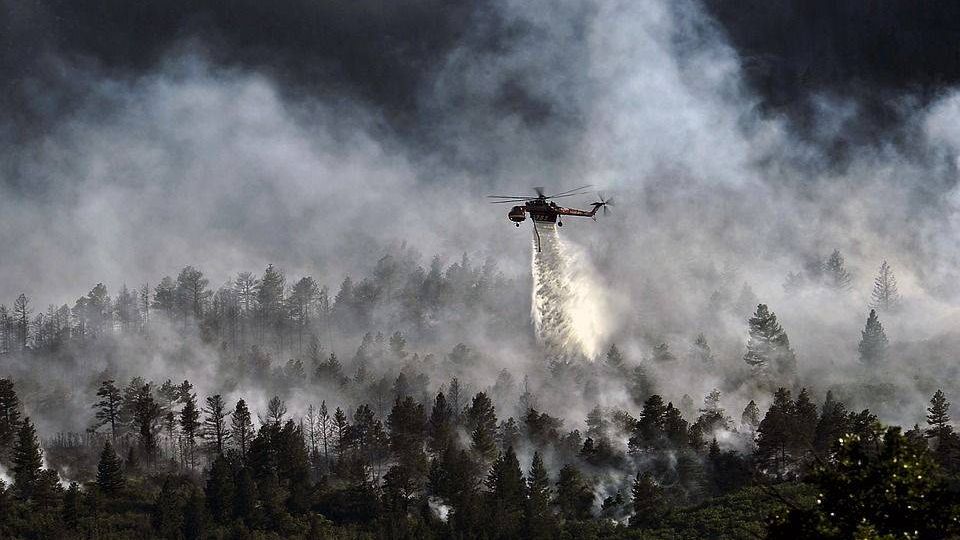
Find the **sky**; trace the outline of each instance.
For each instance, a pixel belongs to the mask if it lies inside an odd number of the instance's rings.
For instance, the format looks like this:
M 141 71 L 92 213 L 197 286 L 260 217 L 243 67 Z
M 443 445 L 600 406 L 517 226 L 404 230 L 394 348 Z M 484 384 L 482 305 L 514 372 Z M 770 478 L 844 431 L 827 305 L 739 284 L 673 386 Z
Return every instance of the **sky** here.
M 533 185 L 559 190 L 590 183 L 618 199 L 614 218 L 564 228 L 571 241 L 582 244 L 608 286 L 637 297 L 651 279 L 667 291 L 689 261 L 738 262 L 760 295 L 778 295 L 783 276 L 809 257 L 841 248 L 865 289 L 881 259 L 890 259 L 905 289 L 950 305 L 957 297 L 957 164 L 960 61 L 948 22 L 957 8 L 943 2 L 885 2 L 735 2 L 727 0 L 556 2 L 497 0 L 474 1 L 312 2 L 115 1 L 93 6 L 72 2 L 0 0 L 0 216 L 0 299 L 7 304 L 24 291 L 40 305 L 70 302 L 95 284 L 152 283 L 188 264 L 204 268 L 216 286 L 237 272 L 277 264 L 293 275 L 319 274 L 332 287 L 346 274 L 367 271 L 385 246 L 407 240 L 424 254 L 493 256 L 505 273 L 524 274 L 529 270 L 528 235 L 509 226 L 502 207 L 487 205 L 483 195 L 529 193 Z

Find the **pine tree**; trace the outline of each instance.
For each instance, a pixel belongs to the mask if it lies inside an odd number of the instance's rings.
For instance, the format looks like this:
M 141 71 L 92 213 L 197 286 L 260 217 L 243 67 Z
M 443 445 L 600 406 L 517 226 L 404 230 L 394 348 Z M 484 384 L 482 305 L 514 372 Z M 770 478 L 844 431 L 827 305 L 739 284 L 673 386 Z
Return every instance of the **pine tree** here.
M 268 402 L 267 411 L 267 417 L 266 422 L 279 426 L 283 423 L 284 418 L 287 412 L 287 408 L 285 403 L 279 396 L 275 396 Z
M 196 406 L 195 395 L 189 394 L 186 398 L 180 414 L 180 426 L 185 445 L 185 458 L 187 465 L 192 469 L 195 465 L 195 455 L 194 450 L 196 442 L 196 437 L 200 427 L 199 417 L 200 413 Z
M 151 522 L 158 537 L 170 540 L 175 540 L 179 538 L 183 524 L 183 505 L 180 500 L 176 487 L 173 482 L 173 478 L 168 476 L 164 481 L 153 507 Z
M 667 409 L 661 396 L 654 394 L 647 399 L 644 403 L 640 418 L 636 425 L 635 431 L 628 444 L 632 452 L 650 448 L 656 445 L 658 441 L 663 435 L 665 417 Z
M 253 427 L 249 410 L 244 400 L 240 399 L 237 403 L 231 419 L 231 437 L 239 450 L 241 462 L 245 464 L 250 441 L 253 435 Z
M 741 423 L 742 429 L 752 432 L 755 432 L 759 426 L 761 420 L 760 417 L 760 412 L 758 407 L 754 400 L 751 400 L 745 408 L 741 416 Z
M 669 345 L 666 343 L 660 343 L 653 348 L 653 359 L 655 362 L 664 363 L 675 361 L 676 357 L 669 349 Z
M 525 509 L 524 537 L 539 540 L 555 539 L 557 531 L 556 519 L 550 509 L 551 490 L 549 477 L 541 456 L 539 452 L 535 452 L 527 478 L 527 499 Z
M 792 453 L 797 456 L 809 453 L 812 450 L 818 419 L 816 407 L 811 400 L 805 387 L 803 388 L 794 402 L 792 409 L 792 438 L 791 443 L 792 449 Z
M 554 502 L 563 517 L 570 520 L 586 520 L 591 518 L 594 499 L 594 494 L 592 489 L 583 477 L 582 473 L 573 464 L 567 464 L 561 469 L 556 486 L 556 496 Z
M 206 501 L 213 519 L 220 523 L 227 523 L 233 514 L 235 492 L 236 490 L 233 472 L 229 462 L 220 454 L 212 463 L 207 474 L 207 480 L 205 488 Z
M 630 526 L 644 528 L 657 524 L 665 512 L 666 504 L 662 488 L 657 483 L 650 472 L 638 472 L 632 487 L 633 509 L 633 515 L 630 519 Z
M 40 483 L 42 468 L 42 450 L 33 425 L 29 417 L 25 417 L 21 423 L 18 431 L 16 443 L 13 450 L 13 472 L 14 488 L 20 499 L 27 500 L 33 498 L 37 493 Z
M 96 483 L 103 493 L 111 496 L 118 494 L 123 487 L 125 483 L 120 459 L 115 452 L 110 442 L 107 440 L 101 453 L 97 468 L 97 472 Z
M 29 306 L 29 300 L 22 292 L 17 298 L 14 304 L 13 313 L 13 321 L 16 334 L 16 344 L 20 350 L 26 350 L 29 338 L 30 320 L 30 314 L 33 312 Z
M 79 486 L 76 482 L 71 482 L 68 488 L 65 492 L 63 500 L 63 504 L 62 519 L 68 530 L 76 530 L 79 524 L 81 515 L 81 494 Z
M 443 451 L 452 440 L 453 434 L 452 411 L 447 403 L 446 398 L 443 392 L 439 392 L 436 397 L 427 426 L 428 441 L 428 447 L 430 451 L 440 455 Z
M 691 347 L 690 358 L 693 363 L 699 365 L 709 368 L 713 368 L 715 361 L 711 349 L 704 334 L 700 332 L 696 337 Z
M 225 410 L 226 406 L 221 395 L 217 395 L 206 397 L 206 406 L 203 410 L 205 417 L 203 421 L 203 437 L 209 441 L 209 446 L 212 452 L 216 455 L 223 455 L 225 444 L 231 435 L 226 426 L 226 417 L 232 413 Z
M 882 326 L 875 310 L 871 309 L 869 313 L 865 328 L 862 332 L 860 341 L 858 347 L 861 362 L 867 366 L 875 366 L 883 362 L 886 358 L 888 345 L 888 341 Z
M 597 439 L 605 435 L 608 427 L 608 423 L 604 417 L 603 412 L 598 403 L 588 414 L 586 420 L 587 429 L 586 436 Z
M 496 429 L 497 421 L 494 407 L 491 401 L 483 391 L 474 396 L 472 403 L 466 412 L 467 426 L 470 430 L 473 449 L 480 455 L 487 459 L 492 459 L 496 454 Z
M 606 354 L 606 358 L 605 362 L 607 367 L 615 373 L 618 374 L 623 373 L 625 366 L 624 356 L 614 343 L 611 345 Z
M 10 379 L 4 378 L 0 378 L 0 453 L 3 453 L 12 446 L 17 432 L 20 425 L 20 403 L 13 383 Z
M 520 526 L 525 504 L 525 483 L 519 463 L 512 447 L 508 447 L 505 452 L 501 452 L 493 464 L 485 482 L 491 513 L 492 525 L 500 535 L 507 538 L 517 536 Z
M 140 384 L 137 379 L 131 382 L 130 395 L 125 397 L 125 402 L 129 402 L 130 415 L 134 426 L 139 436 L 142 450 L 147 459 L 152 459 L 157 449 L 156 435 L 158 427 L 157 423 L 161 415 L 161 410 L 158 404 L 154 401 L 151 385 L 146 383 Z
M 939 441 L 948 441 L 953 433 L 953 428 L 950 422 L 949 410 L 950 404 L 946 399 L 942 389 L 938 389 L 930 401 L 930 406 L 927 410 L 927 423 L 930 427 L 927 431 L 927 436 L 935 438 Z
M 192 489 L 189 497 L 183 511 L 183 523 L 182 530 L 184 540 L 200 540 L 206 538 L 206 527 L 207 519 L 206 510 L 202 496 L 198 490 Z
M 829 457 L 832 448 L 847 431 L 848 415 L 843 403 L 834 399 L 832 392 L 828 391 L 825 401 L 822 407 L 820 416 L 818 420 L 813 443 L 814 450 L 821 459 Z
M 794 414 L 790 391 L 780 387 L 774 394 L 774 401 L 758 427 L 757 450 L 757 457 L 761 463 L 769 463 L 778 479 L 781 479 L 786 468 L 790 444 L 794 439 L 792 420 Z
M 115 441 L 118 435 L 122 420 L 121 416 L 122 402 L 122 395 L 120 390 L 116 385 L 114 380 L 107 380 L 102 382 L 96 394 L 101 399 L 93 405 L 96 410 L 95 417 L 97 420 L 97 426 L 108 425 L 110 428 L 111 438 Z
M 839 250 L 835 249 L 823 264 L 823 276 L 825 280 L 825 285 L 829 288 L 836 291 L 849 291 L 851 287 L 852 277 L 846 269 L 844 259 Z
M 897 282 L 892 270 L 885 259 L 881 265 L 878 272 L 871 295 L 870 307 L 882 311 L 894 311 L 900 306 L 900 296 L 897 286 Z
M 762 377 L 775 374 L 778 378 L 791 378 L 796 371 L 796 360 L 786 333 L 777 321 L 776 315 L 764 304 L 759 304 L 755 313 L 749 320 L 749 339 L 744 360 L 757 373 Z

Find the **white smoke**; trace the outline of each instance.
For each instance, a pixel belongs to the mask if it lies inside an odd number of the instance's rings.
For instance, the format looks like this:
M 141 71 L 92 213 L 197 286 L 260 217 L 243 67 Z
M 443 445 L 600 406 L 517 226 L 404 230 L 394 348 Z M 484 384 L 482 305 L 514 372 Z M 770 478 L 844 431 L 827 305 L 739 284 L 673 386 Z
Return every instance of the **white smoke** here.
M 560 238 L 556 225 L 551 223 L 534 225 L 532 268 L 533 283 L 532 316 L 537 338 L 551 354 L 564 359 L 580 356 L 592 361 L 599 353 L 607 332 L 606 311 L 602 288 L 595 284 L 589 264 L 574 247 L 566 243 Z

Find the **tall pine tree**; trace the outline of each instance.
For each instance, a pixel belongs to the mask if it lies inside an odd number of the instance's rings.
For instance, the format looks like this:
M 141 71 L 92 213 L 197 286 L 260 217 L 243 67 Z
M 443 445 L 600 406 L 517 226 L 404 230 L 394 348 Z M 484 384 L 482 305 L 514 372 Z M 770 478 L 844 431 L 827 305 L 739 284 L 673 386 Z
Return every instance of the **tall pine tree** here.
M 759 304 L 754 315 L 748 320 L 749 328 L 749 339 L 744 360 L 754 371 L 761 378 L 775 377 L 775 380 L 789 379 L 795 374 L 796 366 L 796 359 L 791 347 L 786 333 L 778 322 L 775 314 L 764 304 Z
M 28 416 L 21 422 L 13 452 L 13 472 L 14 488 L 19 498 L 26 500 L 33 498 L 37 493 L 41 481 L 42 451 L 34 427 Z
M 864 365 L 874 367 L 881 363 L 886 359 L 888 346 L 888 341 L 881 323 L 878 317 L 875 309 L 871 309 L 868 316 L 865 327 L 861 334 L 861 339 L 858 346 L 860 360 Z
M 96 482 L 101 491 L 108 495 L 116 495 L 122 488 L 125 483 L 120 459 L 115 452 L 110 442 L 107 440 L 101 453 L 97 468 Z
M 885 259 L 879 268 L 878 273 L 874 281 L 874 286 L 871 295 L 870 307 L 882 311 L 894 311 L 899 307 L 901 298 L 897 286 L 897 282 L 892 270 Z

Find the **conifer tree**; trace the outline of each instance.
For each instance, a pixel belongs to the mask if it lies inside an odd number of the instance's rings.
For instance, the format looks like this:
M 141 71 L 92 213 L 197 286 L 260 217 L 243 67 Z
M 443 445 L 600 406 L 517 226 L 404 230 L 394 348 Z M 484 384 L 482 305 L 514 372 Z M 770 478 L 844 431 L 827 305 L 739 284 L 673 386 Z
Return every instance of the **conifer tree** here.
M 888 341 L 882 326 L 877 315 L 876 310 L 871 309 L 867 319 L 865 328 L 861 334 L 861 339 L 858 346 L 860 361 L 867 366 L 875 366 L 883 362 L 886 358 L 888 345 Z
M 203 421 L 203 437 L 208 440 L 208 444 L 212 452 L 216 455 L 223 455 L 225 444 L 232 434 L 228 431 L 225 418 L 232 413 L 226 410 L 226 406 L 221 395 L 217 394 L 206 398 L 206 406 L 203 410 L 205 417 Z
M 172 477 L 168 477 L 164 480 L 153 506 L 151 522 L 158 537 L 170 540 L 175 540 L 180 537 L 180 530 L 183 525 L 183 508 Z
M 525 482 L 515 453 L 512 446 L 499 454 L 485 480 L 491 513 L 492 524 L 501 536 L 508 537 L 518 536 L 525 505 Z
M 677 357 L 671 352 L 667 343 L 660 343 L 653 348 L 653 361 L 663 363 L 675 361 Z
M 615 373 L 619 374 L 624 372 L 625 366 L 625 361 L 623 355 L 619 349 L 615 344 L 612 343 L 606 354 L 605 362 L 607 367 Z
M 134 426 L 139 436 L 142 449 L 148 459 L 152 459 L 157 448 L 156 436 L 157 424 L 161 414 L 161 409 L 154 399 L 150 383 L 144 383 L 140 384 L 136 379 L 131 382 L 130 396 L 125 396 L 125 401 L 129 401 L 130 415 Z
M 428 444 L 430 451 L 438 454 L 442 453 L 451 440 L 453 435 L 452 411 L 447 403 L 446 398 L 443 392 L 439 392 L 436 397 L 427 426 Z
M 879 268 L 871 295 L 870 307 L 877 310 L 890 312 L 895 310 L 899 307 L 901 298 L 897 286 L 897 282 L 892 270 L 885 259 Z
M 486 459 L 492 459 L 496 454 L 496 429 L 497 421 L 494 407 L 491 401 L 483 391 L 474 396 L 471 406 L 467 409 L 466 414 L 467 427 L 470 429 L 472 445 L 475 451 Z
M 649 471 L 644 472 L 638 472 L 632 487 L 633 509 L 633 514 L 630 519 L 630 526 L 645 528 L 656 524 L 664 514 L 666 504 L 662 488 L 658 484 Z
M 122 420 L 121 416 L 122 402 L 122 395 L 120 390 L 116 385 L 114 380 L 106 380 L 101 383 L 96 395 L 101 399 L 94 404 L 96 410 L 95 417 L 97 420 L 97 426 L 109 425 L 111 437 L 115 442 L 118 435 Z
M 194 450 L 196 442 L 196 438 L 200 425 L 199 419 L 200 413 L 196 406 L 195 395 L 189 394 L 186 399 L 180 414 L 180 426 L 185 445 L 185 458 L 187 465 L 192 469 L 195 465 L 195 454 Z
M 97 485 L 103 493 L 111 496 L 118 494 L 123 487 L 125 482 L 122 469 L 121 461 L 115 452 L 110 442 L 107 440 L 101 453 L 97 468 L 97 472 L 96 481 Z
M 821 459 L 828 457 L 832 448 L 847 431 L 848 415 L 844 404 L 834 398 L 832 392 L 828 391 L 818 420 L 813 443 L 814 450 Z
M 668 403 L 664 415 L 664 433 L 667 439 L 674 447 L 678 449 L 682 448 L 688 440 L 688 423 L 683 418 L 679 410 L 672 405 L 672 403 Z
M 661 396 L 657 394 L 653 394 L 644 403 L 640 418 L 636 425 L 635 431 L 629 442 L 630 451 L 636 451 L 654 446 L 658 440 L 663 435 L 665 416 L 667 409 Z
M 249 410 L 244 400 L 240 399 L 237 403 L 231 418 L 231 437 L 239 450 L 241 462 L 245 463 L 250 441 L 253 436 L 253 427 Z
M 714 366 L 715 361 L 710 347 L 704 334 L 700 332 L 696 337 L 692 345 L 690 355 L 691 361 L 695 364 L 710 368 Z
M 791 421 L 792 429 L 792 436 L 791 445 L 793 454 L 797 456 L 809 453 L 812 449 L 818 420 L 816 407 L 811 400 L 805 387 L 803 388 L 794 403 L 792 409 L 792 417 Z
M 235 492 L 236 490 L 233 475 L 230 464 L 224 456 L 220 455 L 215 458 L 208 471 L 205 492 L 207 505 L 214 520 L 220 523 L 227 523 L 233 514 Z
M 17 435 L 17 439 L 13 449 L 13 486 L 19 498 L 25 500 L 33 498 L 37 493 L 41 479 L 42 451 L 35 429 L 29 417 L 25 417 L 21 423 Z
M 586 420 L 587 429 L 586 436 L 598 439 L 606 434 L 608 423 L 604 417 L 603 412 L 598 403 L 588 414 Z
M 852 277 L 846 269 L 844 259 L 839 250 L 835 249 L 823 264 L 823 277 L 825 280 L 825 285 L 829 288 L 836 291 L 849 291 L 851 287 Z
M 76 530 L 79 524 L 81 515 L 81 493 L 77 482 L 71 482 L 68 488 L 65 492 L 63 500 L 63 509 L 61 517 L 68 530 Z
M 786 333 L 777 321 L 776 315 L 768 309 L 767 305 L 759 304 L 755 313 L 749 320 L 749 339 L 744 360 L 756 373 L 762 377 L 773 375 L 779 379 L 792 377 L 796 368 L 796 360 Z
M 183 515 L 183 527 L 182 531 L 184 540 L 200 540 L 206 538 L 207 519 L 206 510 L 203 499 L 198 489 L 192 489 L 190 496 L 184 508 Z
M 20 425 L 20 403 L 13 383 L 10 379 L 4 378 L 0 378 L 0 452 L 4 451 L 10 448 L 14 441 Z
M 780 387 L 775 393 L 773 403 L 758 427 L 757 450 L 757 457 L 763 463 L 769 464 L 778 479 L 782 478 L 787 465 L 788 453 L 793 436 L 792 420 L 793 416 L 793 404 L 789 390 Z
M 746 406 L 741 416 L 741 425 L 743 429 L 751 432 L 755 432 L 759 426 L 761 420 L 760 417 L 760 412 L 758 407 L 754 400 L 751 400 Z
M 935 438 L 939 441 L 948 441 L 953 433 L 953 428 L 950 422 L 949 410 L 950 404 L 946 399 L 942 389 L 938 389 L 930 401 L 930 408 L 928 406 L 927 423 L 930 427 L 927 431 L 927 436 Z
M 567 464 L 561 469 L 556 485 L 556 495 L 554 503 L 558 508 L 562 516 L 569 520 L 585 520 L 591 518 L 594 498 L 593 490 L 583 477 L 582 473 L 573 464 Z
M 527 478 L 527 498 L 524 517 L 525 516 L 524 537 L 539 540 L 545 540 L 555 538 L 557 525 L 556 520 L 550 508 L 551 490 L 549 477 L 541 456 L 539 452 L 535 452 Z

